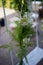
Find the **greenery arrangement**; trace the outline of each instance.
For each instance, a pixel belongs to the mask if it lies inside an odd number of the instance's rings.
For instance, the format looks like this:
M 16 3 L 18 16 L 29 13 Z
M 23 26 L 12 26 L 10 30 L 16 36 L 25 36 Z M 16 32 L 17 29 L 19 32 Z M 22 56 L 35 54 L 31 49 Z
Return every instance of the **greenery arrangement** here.
M 16 21 L 16 26 L 17 24 L 16 28 L 13 29 L 13 32 L 9 31 L 10 34 L 12 39 L 11 42 L 10 43 L 6 45 L 0 46 L 0 48 L 10 48 L 10 52 L 11 51 L 13 50 L 15 46 L 11 43 L 12 42 L 16 40 L 17 42 L 16 47 L 18 47 L 18 51 L 16 55 L 17 55 L 17 56 L 20 60 L 20 61 L 19 65 L 23 65 L 23 57 L 24 59 L 25 57 L 27 64 L 28 62 L 26 56 L 27 55 L 28 47 L 31 46 L 31 42 L 29 41 L 29 37 L 30 39 L 32 34 L 33 36 L 34 32 L 32 26 L 32 24 L 28 23 L 27 17 L 26 19 L 25 17 L 23 18 L 19 21 Z M 24 64 L 25 65 L 25 62 Z
M 13 42 L 15 40 L 19 43 L 17 45 L 18 49 L 17 56 L 19 57 L 20 61 L 19 65 L 23 65 L 23 59 L 25 56 L 26 62 L 27 60 L 26 56 L 27 54 L 27 50 L 29 46 L 31 46 L 30 40 L 29 42 L 28 40 L 31 36 L 31 34 L 32 36 L 34 32 L 33 31 L 32 25 L 29 23 L 28 22 L 26 18 L 22 18 L 19 23 L 19 21 L 16 21 L 17 27 L 12 31 L 14 32 L 10 32 Z M 25 65 L 25 64 L 24 63 L 24 65 Z
M 17 24 L 16 28 L 14 28 L 12 32 L 10 30 L 9 32 L 12 38 L 12 39 L 10 43 L 6 45 L 2 46 L 0 46 L 0 48 L 10 48 L 10 51 L 12 51 L 15 46 L 11 43 L 12 42 L 16 40 L 18 44 L 16 45 L 18 48 L 17 57 L 19 57 L 20 61 L 19 65 L 23 65 L 23 60 L 24 56 L 27 62 L 28 62 L 26 57 L 27 53 L 27 50 L 28 48 L 31 44 L 29 40 L 30 37 L 31 39 L 31 35 L 33 35 L 34 34 L 32 26 L 32 24 L 28 23 L 28 19 L 24 17 L 23 16 L 26 11 L 28 11 L 27 0 L 10 0 L 12 1 L 11 4 L 14 3 L 16 4 L 13 4 L 15 9 L 16 6 L 16 9 L 20 10 L 18 11 L 22 11 L 21 14 L 21 15 L 23 18 L 22 17 L 20 21 L 16 21 L 16 26 Z M 24 65 L 25 65 L 25 64 L 24 63 Z

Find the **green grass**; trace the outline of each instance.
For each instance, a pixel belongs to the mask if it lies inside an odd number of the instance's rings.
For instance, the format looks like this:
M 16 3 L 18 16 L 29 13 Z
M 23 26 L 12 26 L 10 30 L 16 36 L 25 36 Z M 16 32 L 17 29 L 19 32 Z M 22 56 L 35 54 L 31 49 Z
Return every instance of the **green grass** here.
M 2 5 L 2 0 L 0 0 L 0 8 Z
M 5 7 L 9 8 L 10 6 L 10 0 L 6 0 L 6 4 Z M 2 0 L 0 0 L 0 7 L 2 7 Z
M 6 0 L 6 7 L 9 8 L 10 6 L 10 0 Z

